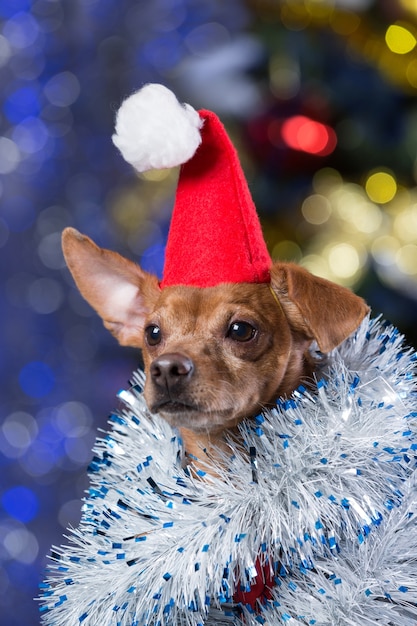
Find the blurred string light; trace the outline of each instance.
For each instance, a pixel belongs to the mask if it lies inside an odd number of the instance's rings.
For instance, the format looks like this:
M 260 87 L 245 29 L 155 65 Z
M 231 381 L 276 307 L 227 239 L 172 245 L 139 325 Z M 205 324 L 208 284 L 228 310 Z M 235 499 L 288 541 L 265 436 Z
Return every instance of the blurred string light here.
M 408 28 L 399 24 L 392 24 L 386 29 L 385 40 L 388 47 L 391 51 L 397 54 L 407 54 L 415 48 L 417 42 L 416 38 Z
M 376 171 L 368 176 L 366 180 L 365 187 L 366 192 L 369 198 L 373 201 L 380 204 L 385 204 L 389 202 L 393 199 L 397 192 L 398 187 L 394 175 L 388 172 L 380 171 Z
M 378 24 L 378 13 L 367 12 L 370 2 L 363 0 L 280 0 L 248 0 L 249 5 L 256 11 L 264 12 L 278 21 L 289 31 L 300 31 L 310 28 L 328 28 L 339 36 L 344 37 L 351 54 L 359 54 L 368 62 L 377 67 L 392 82 L 414 92 L 417 88 L 417 61 L 414 54 L 417 40 L 417 27 L 412 21 L 405 18 L 391 23 L 384 27 L 383 18 Z M 411 15 L 417 15 L 417 5 L 415 0 L 399 0 L 399 4 Z M 296 75 L 290 70 L 287 78 L 283 77 L 289 85 L 296 80 Z M 276 77 L 270 82 L 274 93 L 281 79 Z M 286 91 L 280 87 L 280 93 Z M 375 23 L 371 23 L 372 18 Z
M 147 271 L 162 275 L 166 235 L 166 231 L 170 218 L 178 175 L 178 168 L 161 170 L 152 170 L 137 175 L 136 179 L 130 184 L 110 195 L 109 200 L 110 216 L 119 231 L 125 239 L 132 254 L 136 258 L 140 259 L 141 266 Z
M 296 96 L 300 89 L 300 81 L 301 79 L 299 66 L 296 60 L 285 54 L 273 54 L 269 61 L 269 84 L 272 94 L 281 99 L 288 100 Z
M 27 566 L 32 564 L 37 558 L 39 551 L 39 545 L 35 534 L 29 531 L 23 524 L 21 525 L 16 524 L 14 525 L 10 525 L 6 528 L 0 526 L 0 541 L 9 559 Z
M 298 115 L 287 118 L 283 123 L 281 133 L 284 141 L 290 148 L 318 156 L 326 156 L 332 153 L 336 147 L 337 141 L 336 133 L 331 127 L 302 115 Z
M 79 100 L 81 84 L 78 76 L 65 67 L 67 38 L 61 34 L 65 17 L 63 3 L 40 0 L 33 2 L 3 0 L 0 9 L 0 68 L 3 87 L 0 124 L 0 177 L 3 183 L 4 192 L 11 200 L 2 206 L 2 216 L 11 232 L 22 232 L 31 227 L 38 209 L 36 194 L 42 191 L 40 183 L 54 185 L 56 163 L 73 153 L 75 144 L 72 134 L 74 121 L 71 107 Z M 54 57 L 54 63 L 49 62 L 51 52 Z M 36 189 L 34 196 L 32 186 Z
M 24 486 L 16 486 L 8 489 L 4 492 L 1 498 L 1 504 L 10 516 L 24 523 L 31 521 L 37 515 L 39 508 L 39 503 L 36 494 L 30 489 Z
M 399 2 L 400 6 L 404 8 L 405 10 L 411 14 L 413 14 L 417 15 L 417 5 L 415 1 L 416 0 L 399 0 Z
M 396 3 L 396 10 L 367 11 L 372 3 L 352 0 L 249 0 L 249 4 L 260 14 L 261 28 L 271 37 L 271 23 L 282 33 L 281 40 L 267 39 L 271 52 L 268 69 L 269 87 L 277 102 L 268 121 L 268 141 L 259 144 L 271 154 L 270 145 L 277 149 L 274 155 L 276 166 L 281 169 L 288 163 L 294 163 L 289 173 L 296 175 L 297 164 L 302 167 L 303 161 L 293 153 L 283 151 L 283 145 L 298 153 L 303 152 L 319 158 L 335 151 L 336 164 L 342 159 L 359 161 L 352 164 L 354 183 L 344 180 L 336 169 L 321 168 L 317 158 L 315 164 L 310 160 L 312 171 L 318 171 L 314 178 L 313 189 L 299 204 L 304 222 L 293 226 L 296 236 L 279 241 L 283 232 L 270 233 L 273 257 L 299 261 L 314 273 L 357 289 L 373 269 L 388 286 L 417 298 L 417 232 L 415 225 L 416 188 L 403 188 L 398 179 L 415 182 L 412 171 L 404 174 L 404 169 L 416 159 L 416 122 L 412 107 L 404 113 L 400 125 L 372 124 L 372 107 L 381 107 L 381 119 L 395 108 L 377 98 L 384 97 L 384 82 L 393 84 L 392 90 L 402 87 L 400 93 L 415 95 L 417 85 L 417 28 L 411 18 L 411 12 L 417 13 L 417 4 L 406 0 Z M 369 89 L 369 111 L 362 102 L 363 116 L 356 114 L 355 84 L 348 88 L 342 79 L 337 81 L 334 76 L 336 65 L 329 63 L 324 70 L 316 58 L 310 63 L 303 46 L 314 36 L 322 32 L 328 42 L 336 41 L 352 68 L 359 68 L 355 75 L 362 81 L 372 67 L 383 77 L 374 94 Z M 334 122 L 334 129 L 325 123 L 329 111 L 342 119 Z M 381 154 L 372 153 L 372 144 L 381 145 Z M 364 83 L 358 82 L 357 97 L 364 91 Z M 290 48 L 284 44 L 291 41 L 300 43 Z M 399 4 L 410 10 L 409 14 L 402 13 Z M 352 97 L 344 98 L 344 93 L 351 89 Z M 397 177 L 393 170 L 398 167 L 402 173 Z M 297 33 L 292 40 L 286 31 Z M 325 106 L 319 109 L 320 95 Z M 393 152 L 402 158 L 401 164 L 396 159 Z M 374 167 L 362 166 L 370 160 Z M 398 140 L 402 141 L 403 151 L 399 150 Z M 319 111 L 323 111 L 321 121 L 317 119 Z M 297 34 L 308 29 L 305 37 Z M 381 165 L 389 162 L 392 169 Z M 265 158 L 266 168 L 272 166 Z
M 7 416 L 2 424 L 1 429 L 0 448 L 3 454 L 10 458 L 21 458 L 32 444 L 39 431 L 36 421 L 33 416 L 26 412 L 18 411 Z
M 0 429 L 0 450 L 4 457 L 17 460 L 21 468 L 30 476 L 36 478 L 47 477 L 50 471 L 56 466 L 74 469 L 87 463 L 91 457 L 91 447 L 96 435 L 92 413 L 88 407 L 83 403 L 75 401 L 68 401 L 55 407 L 51 407 L 46 411 L 40 411 L 33 416 L 26 412 L 20 411 L 12 413 L 6 417 Z M 22 515 L 29 515 L 29 506 L 26 501 L 31 503 L 35 501 L 35 496 L 31 495 L 30 490 L 22 487 L 15 491 L 11 491 L 3 504 L 8 512 L 21 521 L 30 521 L 22 519 Z M 30 515 L 32 520 L 38 513 L 38 508 L 32 506 L 33 511 Z M 17 508 L 19 499 L 16 494 L 20 497 L 22 512 Z
M 304 249 L 295 241 L 283 241 L 273 248 L 273 257 L 296 260 L 315 274 L 353 288 L 358 287 L 366 274 L 369 264 L 373 264 L 381 279 L 389 285 L 417 298 L 417 188 L 405 189 L 399 185 L 393 173 L 388 171 L 371 171 L 365 177 L 363 185 L 346 182 L 337 170 L 325 168 L 316 173 L 313 180 L 313 191 L 302 203 L 301 214 L 311 230 L 308 246 Z M 300 234 L 304 227 L 299 228 Z
M 33 361 L 26 364 L 21 370 L 19 374 L 19 383 L 23 392 L 27 395 L 33 398 L 40 398 L 49 394 L 55 384 L 55 377 L 51 368 L 45 363 L 41 361 Z

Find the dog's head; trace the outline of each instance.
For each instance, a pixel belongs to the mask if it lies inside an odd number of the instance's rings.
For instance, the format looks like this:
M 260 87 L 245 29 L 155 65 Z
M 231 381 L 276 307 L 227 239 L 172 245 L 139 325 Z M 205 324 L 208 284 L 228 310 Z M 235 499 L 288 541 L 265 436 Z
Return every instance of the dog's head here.
M 271 267 L 271 284 L 230 283 L 204 288 L 181 286 L 160 287 L 156 277 L 145 272 L 137 265 L 113 252 L 99 248 L 87 237 L 70 228 L 63 233 L 63 249 L 68 266 L 81 293 L 102 318 L 105 326 L 121 344 L 142 348 L 146 374 L 145 397 L 151 411 L 158 412 L 173 425 L 197 432 L 217 433 L 234 426 L 245 417 L 254 415 L 281 395 L 290 393 L 304 377 L 313 373 L 309 354 L 310 345 L 314 339 L 323 353 L 331 351 L 356 329 L 369 310 L 364 301 L 345 288 L 313 276 L 302 268 L 292 264 L 277 263 Z

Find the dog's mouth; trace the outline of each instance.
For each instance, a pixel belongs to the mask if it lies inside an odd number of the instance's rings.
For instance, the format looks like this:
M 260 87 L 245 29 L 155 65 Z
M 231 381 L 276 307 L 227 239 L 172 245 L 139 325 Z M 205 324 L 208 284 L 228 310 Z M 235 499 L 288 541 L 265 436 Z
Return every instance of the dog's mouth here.
M 215 409 L 200 406 L 192 402 L 175 399 L 171 400 L 164 399 L 153 403 L 150 408 L 153 413 L 159 413 L 169 424 L 175 428 L 185 428 L 197 432 L 204 432 L 211 431 L 220 427 L 223 429 L 230 419 L 230 409 Z
M 164 400 L 153 404 L 152 408 L 152 412 L 159 412 L 167 414 L 175 414 L 185 412 L 201 412 L 201 409 L 192 403 L 168 399 L 170 400 Z

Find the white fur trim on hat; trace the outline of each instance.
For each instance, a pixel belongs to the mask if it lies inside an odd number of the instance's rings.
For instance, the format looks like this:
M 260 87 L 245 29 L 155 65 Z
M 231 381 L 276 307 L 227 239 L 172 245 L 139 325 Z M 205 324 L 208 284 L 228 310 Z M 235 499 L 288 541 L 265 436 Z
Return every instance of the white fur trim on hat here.
M 186 162 L 193 156 L 201 142 L 200 128 L 204 124 L 197 111 L 187 104 L 181 104 L 170 90 L 159 84 L 147 84 L 143 88 L 126 99 L 122 104 L 116 116 L 115 133 L 112 138 L 113 142 L 120 151 L 124 159 L 140 172 L 152 169 L 162 169 L 176 166 Z

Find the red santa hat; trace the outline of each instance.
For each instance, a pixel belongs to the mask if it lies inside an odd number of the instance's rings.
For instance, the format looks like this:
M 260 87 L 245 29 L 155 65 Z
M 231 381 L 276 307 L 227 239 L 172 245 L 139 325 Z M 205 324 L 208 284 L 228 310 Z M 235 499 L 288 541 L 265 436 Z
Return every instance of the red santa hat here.
M 159 84 L 149 84 L 123 102 L 117 114 L 115 134 L 113 140 L 127 162 L 140 172 L 152 169 L 160 169 L 181 165 L 174 208 L 168 237 L 163 277 L 161 287 L 180 285 L 208 287 L 227 282 L 240 283 L 269 283 L 271 262 L 253 201 L 236 152 L 221 122 L 213 112 L 205 110 L 196 111 L 188 104 L 182 105 L 171 91 Z

